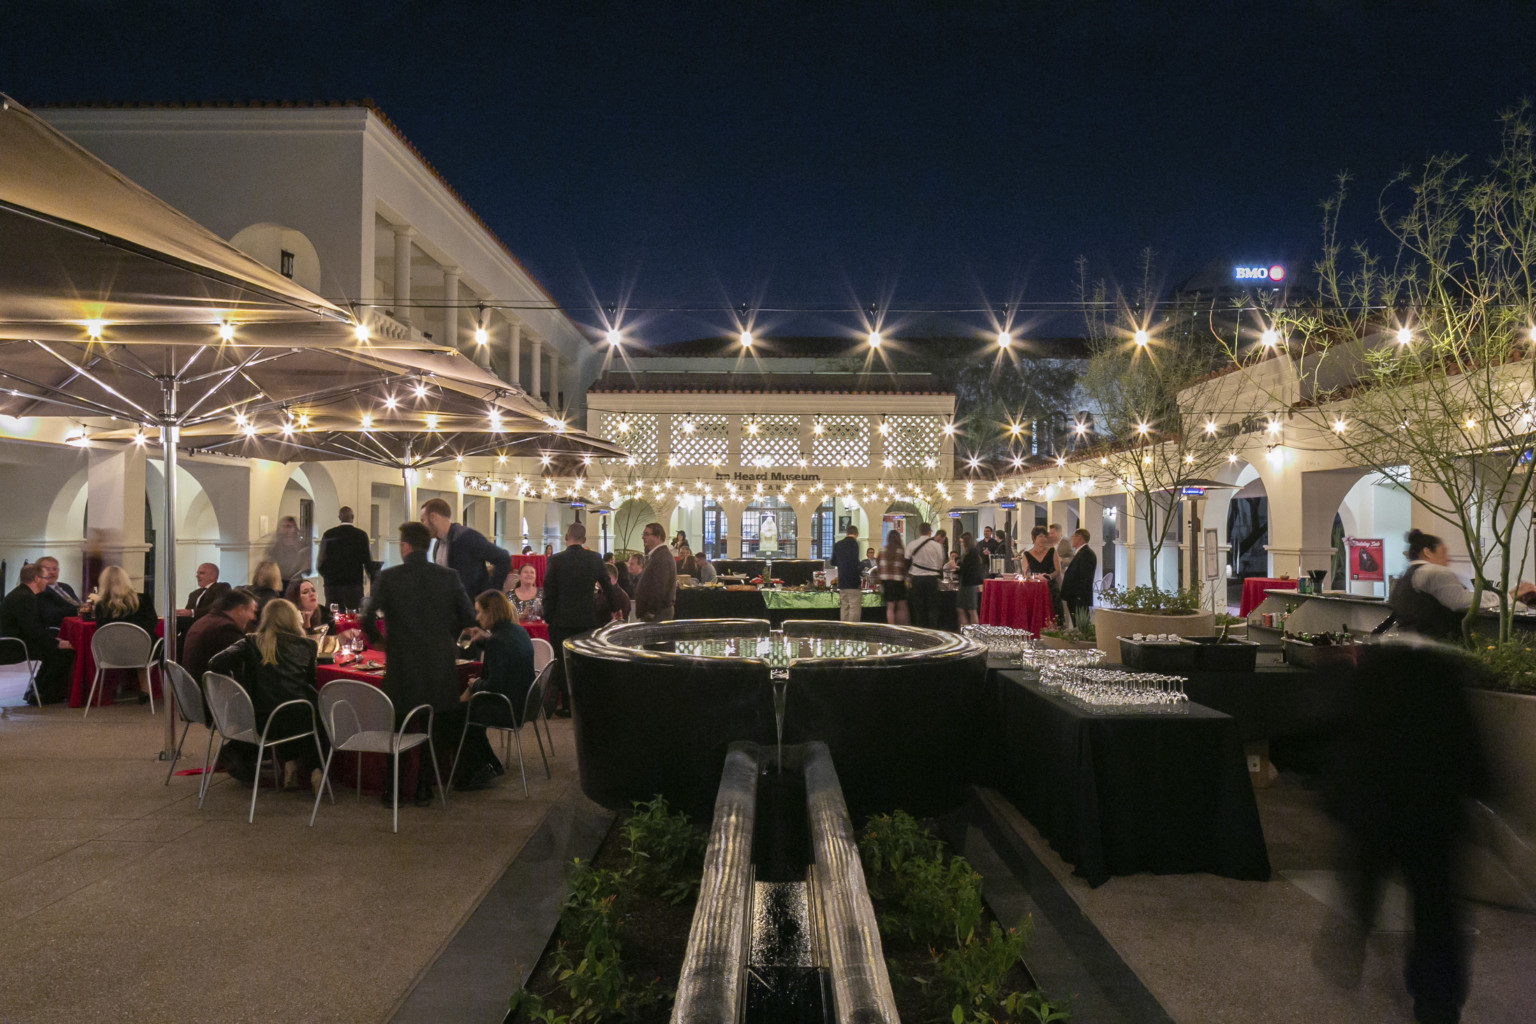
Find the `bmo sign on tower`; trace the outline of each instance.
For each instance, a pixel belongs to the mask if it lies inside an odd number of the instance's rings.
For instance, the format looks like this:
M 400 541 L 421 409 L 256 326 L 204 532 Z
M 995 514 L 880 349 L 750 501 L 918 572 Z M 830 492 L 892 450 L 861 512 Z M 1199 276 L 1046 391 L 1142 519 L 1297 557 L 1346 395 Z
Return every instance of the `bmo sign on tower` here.
M 1265 266 L 1245 266 L 1241 265 L 1234 267 L 1234 279 L 1243 282 L 1281 282 L 1285 276 L 1285 268 L 1281 265 L 1276 264 Z

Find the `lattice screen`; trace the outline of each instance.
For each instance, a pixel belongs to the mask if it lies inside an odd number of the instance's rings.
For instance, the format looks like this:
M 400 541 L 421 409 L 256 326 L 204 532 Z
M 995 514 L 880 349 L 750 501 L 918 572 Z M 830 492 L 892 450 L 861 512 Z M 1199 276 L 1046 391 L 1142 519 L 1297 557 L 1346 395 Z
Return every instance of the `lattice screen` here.
M 704 466 L 713 464 L 715 460 L 726 461 L 728 457 L 728 439 L 727 416 L 723 414 L 672 414 L 671 419 L 671 455 L 677 466 Z
M 599 422 L 599 437 L 621 444 L 629 451 L 638 465 L 655 465 L 658 453 L 659 416 L 655 414 L 631 414 L 604 411 Z M 621 464 L 628 461 L 622 458 L 607 458 L 602 461 L 607 464 Z
M 886 418 L 889 429 L 884 439 L 884 454 L 895 468 L 913 468 L 922 466 L 925 458 L 935 458 L 939 456 L 943 440 L 942 417 L 935 415 L 893 415 Z
M 800 416 L 785 414 L 744 416 L 741 427 L 741 464 L 747 466 L 786 466 L 795 464 L 801 456 L 799 434 Z
M 820 417 L 822 433 L 812 435 L 812 465 L 819 467 L 865 467 L 869 465 L 870 440 L 869 420 L 867 416 L 843 415 L 832 415 Z

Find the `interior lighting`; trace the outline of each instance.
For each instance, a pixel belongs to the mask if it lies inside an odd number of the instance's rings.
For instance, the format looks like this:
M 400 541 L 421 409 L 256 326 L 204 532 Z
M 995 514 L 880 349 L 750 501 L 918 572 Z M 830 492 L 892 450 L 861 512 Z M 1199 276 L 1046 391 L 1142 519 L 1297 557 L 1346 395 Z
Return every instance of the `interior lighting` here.
M 143 447 L 147 442 L 146 437 L 142 430 L 135 434 L 134 439 L 134 444 Z
M 298 426 L 302 428 L 308 428 L 309 424 L 309 417 L 307 413 L 300 413 L 297 418 Z
M 427 430 L 430 432 L 434 432 L 438 430 L 438 426 L 439 418 L 437 414 L 428 414 L 425 418 Z
M 233 340 L 234 336 L 234 325 L 230 322 L 226 321 L 219 325 L 218 332 L 220 339 L 225 342 L 229 342 Z
M 101 340 L 105 325 L 105 321 L 98 319 L 86 320 L 84 324 L 88 338 L 92 340 Z
M 1022 433 L 1023 427 L 1021 422 L 1012 422 L 1009 427 L 1009 433 L 1013 436 L 1017 437 Z
M 354 335 L 357 341 L 361 343 L 366 343 L 369 339 L 369 330 L 365 324 L 359 322 L 354 325 Z
M 489 339 L 488 331 L 482 324 L 475 328 L 473 335 L 475 345 L 483 347 L 488 343 Z
M 417 398 L 423 398 L 426 396 L 427 390 L 424 382 L 418 381 L 414 387 L 414 391 Z
M 882 333 L 878 330 L 872 330 L 868 336 L 868 344 L 871 349 L 880 349 L 883 343 L 883 338 Z
M 243 413 L 236 413 L 234 419 L 236 426 L 243 428 L 246 424 L 247 420 Z
M 540 458 L 541 464 L 547 467 L 551 462 L 551 456 L 547 453 L 543 453 Z
M 997 336 L 997 345 L 1000 350 L 1007 350 L 1011 348 L 1014 339 L 1010 331 L 1006 330 L 1000 330 Z
M 1133 339 L 1135 345 L 1139 348 L 1144 348 L 1148 346 L 1150 341 L 1150 336 L 1148 331 L 1144 329 L 1139 329 L 1134 332 Z
M 286 421 L 282 423 L 280 428 L 282 433 L 285 437 L 291 436 L 294 431 L 294 425 L 292 421 Z
M 1413 337 L 1411 329 L 1403 327 L 1397 330 L 1395 336 L 1397 343 L 1401 346 L 1406 346 L 1410 344 Z
M 1101 456 L 1099 461 L 1101 465 L 1107 465 L 1108 461 L 1106 456 Z
M 361 426 L 362 430 L 367 431 L 371 429 L 372 425 L 372 416 L 369 414 L 363 414 L 361 418 Z
M 385 398 L 385 404 L 388 409 L 393 410 L 396 408 L 397 402 L 393 395 L 387 395 Z
M 753 333 L 749 330 L 745 329 L 740 332 L 739 340 L 742 347 L 746 349 L 752 348 L 754 341 Z
M 1015 455 L 1012 459 L 1012 465 L 1016 468 L 1020 468 L 1022 465 L 1022 457 Z
M 256 437 L 257 429 L 254 424 L 247 424 L 243 429 L 244 434 L 248 437 Z

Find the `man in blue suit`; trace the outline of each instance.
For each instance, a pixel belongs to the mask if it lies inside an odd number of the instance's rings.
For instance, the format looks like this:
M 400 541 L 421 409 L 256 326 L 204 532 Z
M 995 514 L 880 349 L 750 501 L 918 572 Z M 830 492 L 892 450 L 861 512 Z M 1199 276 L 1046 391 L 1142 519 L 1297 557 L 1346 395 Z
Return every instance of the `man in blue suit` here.
M 472 599 L 489 589 L 502 590 L 511 568 L 511 555 L 468 526 L 453 522 L 451 508 L 445 500 L 435 497 L 421 507 L 421 520 L 433 538 L 428 559 L 434 563 L 457 571 L 467 594 Z

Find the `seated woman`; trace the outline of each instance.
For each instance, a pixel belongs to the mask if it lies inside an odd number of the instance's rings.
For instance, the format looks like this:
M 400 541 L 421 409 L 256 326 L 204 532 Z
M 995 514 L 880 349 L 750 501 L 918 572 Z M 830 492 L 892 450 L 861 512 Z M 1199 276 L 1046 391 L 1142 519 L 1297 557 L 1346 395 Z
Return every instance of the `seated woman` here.
M 1472 603 L 1472 592 L 1455 572 L 1449 568 L 1450 558 L 1444 543 L 1439 537 L 1412 528 L 1407 535 L 1409 566 L 1393 587 L 1387 603 L 1399 628 L 1438 639 L 1455 639 L 1461 636 L 1462 622 Z M 1499 604 L 1498 592 L 1484 591 L 1480 607 L 1494 610 Z M 1531 583 L 1521 583 L 1513 597 L 1526 601 L 1532 590 Z
M 515 579 L 515 585 L 508 590 L 507 596 L 516 612 L 519 622 L 523 619 L 543 619 L 542 590 L 535 582 L 537 574 L 535 567 L 530 564 L 525 564 L 519 569 Z
M 135 590 L 125 569 L 119 566 L 108 566 L 102 572 L 98 580 L 97 590 L 87 597 L 86 603 L 92 607 L 97 627 L 116 622 L 127 622 L 137 626 L 153 637 L 157 627 L 157 617 L 151 603 Z M 140 671 L 138 703 L 143 704 L 149 702 L 148 673 Z
M 258 564 L 253 572 L 251 585 L 247 588 L 258 600 L 258 612 L 262 611 L 270 601 L 281 598 L 283 584 L 281 572 L 276 561 L 267 560 Z
M 470 649 L 482 662 L 482 673 L 460 697 L 467 702 L 474 693 L 489 690 L 506 696 L 512 704 L 512 719 L 508 721 L 506 706 L 499 701 L 483 700 L 476 703 L 472 723 L 465 736 L 458 775 L 464 782 L 453 784 L 459 790 L 477 790 L 489 787 L 505 770 L 486 739 L 486 724 L 508 727 L 520 725 L 528 691 L 535 678 L 533 648 L 528 634 L 519 624 L 517 614 L 507 596 L 491 589 L 474 599 L 477 625 L 466 631 L 472 641 Z
M 208 670 L 230 676 L 243 685 L 252 700 L 259 734 L 279 705 L 298 698 L 317 706 L 316 675 L 317 645 L 305 636 L 299 610 L 291 603 L 278 597 L 268 603 L 262 612 L 257 630 L 209 659 Z M 319 768 L 316 745 L 306 739 L 274 748 L 280 761 L 284 762 L 284 789 L 311 790 L 311 773 Z M 266 728 L 269 742 L 309 731 L 318 721 L 318 708 L 314 721 L 302 707 L 288 707 Z M 238 780 L 251 781 L 259 767 L 254 762 L 256 747 L 247 743 L 226 743 L 225 748 L 231 750 L 231 775 Z
M 678 576 L 687 576 L 697 580 L 699 571 L 696 560 L 690 548 L 685 543 L 676 549 L 677 571 Z
M 318 591 L 313 581 L 305 579 L 298 579 L 289 584 L 283 598 L 296 607 L 300 614 L 305 635 L 313 636 L 322 631 L 329 631 L 334 624 L 329 607 L 321 604 Z

